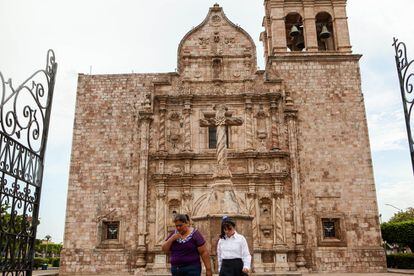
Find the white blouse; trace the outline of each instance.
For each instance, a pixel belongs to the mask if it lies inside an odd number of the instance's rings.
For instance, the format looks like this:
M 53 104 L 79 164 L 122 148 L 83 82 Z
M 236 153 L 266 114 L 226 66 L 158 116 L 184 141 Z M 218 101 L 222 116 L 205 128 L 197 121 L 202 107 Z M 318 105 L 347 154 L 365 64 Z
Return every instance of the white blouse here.
M 235 234 L 230 237 L 226 237 L 226 239 L 219 239 L 217 246 L 218 268 L 220 272 L 223 259 L 230 259 L 241 258 L 243 262 L 243 268 L 246 268 L 250 270 L 251 264 L 251 257 L 247 243 L 247 242 L 244 236 L 239 234 L 236 231 Z

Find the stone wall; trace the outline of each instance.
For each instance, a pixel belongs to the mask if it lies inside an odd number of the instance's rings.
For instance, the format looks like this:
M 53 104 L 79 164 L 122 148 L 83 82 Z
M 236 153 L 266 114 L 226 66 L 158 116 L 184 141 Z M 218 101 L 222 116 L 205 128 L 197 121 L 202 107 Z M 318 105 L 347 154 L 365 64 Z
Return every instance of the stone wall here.
M 307 257 L 308 263 L 316 270 L 329 270 L 334 267 L 336 271 L 380 271 L 385 269 L 384 255 L 382 250 L 376 197 L 363 96 L 361 92 L 360 75 L 358 61 L 361 56 L 353 55 L 317 54 L 302 54 L 294 56 L 280 55 L 272 59 L 272 68 L 284 81 L 287 93 L 291 95 L 295 105 L 299 107 L 298 118 L 298 136 L 302 198 Z M 321 220 L 323 218 L 336 217 L 342 220 L 341 228 L 343 232 L 342 243 L 336 245 L 321 243 Z M 334 252 L 348 252 L 343 256 L 339 254 Z

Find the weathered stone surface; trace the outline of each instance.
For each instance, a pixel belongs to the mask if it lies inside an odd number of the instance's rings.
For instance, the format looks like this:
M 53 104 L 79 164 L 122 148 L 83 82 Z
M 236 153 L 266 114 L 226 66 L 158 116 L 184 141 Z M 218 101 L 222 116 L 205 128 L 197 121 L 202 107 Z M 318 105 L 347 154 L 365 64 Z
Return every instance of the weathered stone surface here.
M 188 33 L 179 45 L 178 73 L 107 75 L 79 75 L 64 244 L 60 275 L 114 274 L 157 275 L 168 273 L 168 258 L 161 250 L 161 244 L 173 227 L 172 218 L 175 213 L 187 213 L 204 229 L 217 229 L 217 222 L 207 218 L 223 216 L 225 207 L 215 206 L 208 207 L 215 184 L 230 183 L 226 194 L 232 197 L 235 215 L 243 218 L 241 229 L 248 237 L 256 274 L 296 271 L 380 272 L 385 270 L 384 254 L 381 248 L 378 215 L 363 97 L 361 92 L 358 55 L 352 55 L 346 23 L 345 1 L 298 1 L 266 0 L 265 32 L 262 36 L 266 51 L 266 71 L 256 71 L 256 48 L 248 34 L 228 20 L 219 6 L 212 7 L 203 23 Z M 286 52 L 286 32 L 284 16 L 294 11 L 302 14 L 304 29 L 315 31 L 312 20 L 321 10 L 330 13 L 336 25 L 333 43 L 336 48 L 331 51 L 318 50 L 318 35 L 311 31 L 306 32 L 305 43 L 308 47 L 302 52 Z M 227 133 L 219 129 L 221 147 L 226 139 L 229 148 L 209 149 L 209 124 L 220 126 L 228 125 Z M 105 239 L 107 222 L 120 222 L 117 239 Z M 234 118 L 235 122 L 220 121 L 212 106 L 226 105 L 226 118 Z M 334 237 L 325 237 L 329 224 L 334 230 Z M 210 242 L 217 234 L 212 230 L 205 230 Z

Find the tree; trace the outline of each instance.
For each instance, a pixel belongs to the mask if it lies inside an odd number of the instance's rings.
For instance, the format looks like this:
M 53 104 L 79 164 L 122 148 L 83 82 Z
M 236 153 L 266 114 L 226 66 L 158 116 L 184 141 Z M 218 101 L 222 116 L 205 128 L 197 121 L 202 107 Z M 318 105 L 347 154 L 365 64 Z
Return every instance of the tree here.
M 410 207 L 405 210 L 407 211 L 401 211 L 397 213 L 394 214 L 388 222 L 400 222 L 414 220 L 414 208 L 412 207 Z
M 397 222 L 393 222 L 383 223 L 381 226 L 382 238 L 389 243 L 395 243 L 408 245 L 413 252 L 414 250 L 414 220 L 407 220 L 409 221 Z

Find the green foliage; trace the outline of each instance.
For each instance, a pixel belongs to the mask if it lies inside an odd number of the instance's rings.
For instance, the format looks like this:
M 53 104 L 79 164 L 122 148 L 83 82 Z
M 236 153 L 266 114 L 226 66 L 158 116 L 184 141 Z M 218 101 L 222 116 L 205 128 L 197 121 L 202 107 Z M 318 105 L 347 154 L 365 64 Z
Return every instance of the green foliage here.
M 46 265 L 49 261 L 48 258 L 34 258 L 34 269 L 37 269 L 41 267 L 43 263 L 44 265 L 46 262 Z
M 43 254 L 44 252 L 47 256 L 51 256 L 52 254 L 57 255 L 59 255 L 62 248 L 62 246 L 61 244 L 49 243 L 40 243 L 36 242 L 35 247 L 35 251 L 39 254 Z
M 414 251 L 414 220 L 410 220 L 412 221 L 382 223 L 381 228 L 382 236 L 383 240 L 389 243 L 396 243 L 409 245 L 410 249 Z
M 414 254 L 390 254 L 392 255 L 387 255 L 387 266 L 391 268 L 408 269 L 414 269 Z
M 60 265 L 60 258 L 53 258 L 52 262 L 52 266 L 55 267 L 59 267 Z
M 388 221 L 391 222 L 401 222 L 405 221 L 414 220 L 414 208 L 410 207 L 411 208 L 407 208 L 406 211 L 399 212 L 394 214 L 392 218 Z

